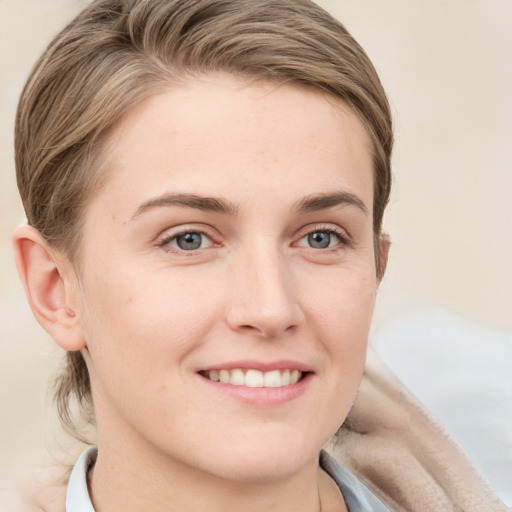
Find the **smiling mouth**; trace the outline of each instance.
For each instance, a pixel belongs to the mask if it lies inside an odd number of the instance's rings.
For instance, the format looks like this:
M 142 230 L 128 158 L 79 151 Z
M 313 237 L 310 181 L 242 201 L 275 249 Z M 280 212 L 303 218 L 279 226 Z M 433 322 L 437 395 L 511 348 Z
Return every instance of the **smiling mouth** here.
M 296 369 L 291 369 L 275 370 L 264 372 L 254 369 L 241 369 L 237 368 L 229 370 L 225 369 L 204 371 L 199 372 L 200 375 L 212 381 L 235 386 L 243 386 L 253 388 L 277 388 L 291 386 L 295 384 L 301 380 L 307 372 L 303 372 Z

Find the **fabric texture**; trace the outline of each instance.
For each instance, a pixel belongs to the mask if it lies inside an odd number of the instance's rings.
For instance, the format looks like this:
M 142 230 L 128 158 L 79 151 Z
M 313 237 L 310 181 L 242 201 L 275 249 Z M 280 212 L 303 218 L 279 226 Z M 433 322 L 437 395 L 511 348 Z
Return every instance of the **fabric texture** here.
M 336 483 L 340 489 L 350 512 L 391 512 L 371 491 L 335 459 L 325 452 L 321 452 L 320 465 Z M 87 483 L 87 472 L 96 459 L 97 453 L 97 448 L 93 446 L 86 449 L 78 459 L 72 471 L 68 485 L 66 499 L 66 512 L 95 512 L 90 499 Z
M 320 457 L 320 465 L 335 482 L 338 486 L 345 500 L 349 512 L 392 512 L 382 501 L 351 473 L 333 457 L 323 451 Z

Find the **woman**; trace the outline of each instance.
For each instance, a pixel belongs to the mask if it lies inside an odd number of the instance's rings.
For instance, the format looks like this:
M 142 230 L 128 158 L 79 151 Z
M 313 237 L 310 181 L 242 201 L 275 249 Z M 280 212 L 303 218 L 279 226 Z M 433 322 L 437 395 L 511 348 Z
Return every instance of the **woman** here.
M 321 450 L 345 420 L 354 401 L 363 371 L 366 345 L 376 292 L 384 271 L 389 243 L 381 231 L 383 212 L 389 197 L 392 130 L 388 102 L 374 69 L 361 48 L 337 21 L 308 1 L 100 1 L 92 2 L 51 44 L 36 66 L 21 97 L 16 126 L 16 160 L 19 186 L 29 222 L 15 233 L 17 264 L 34 315 L 60 347 L 68 351 L 68 365 L 58 384 L 57 398 L 63 420 L 71 426 L 70 398 L 78 398 L 83 414 L 97 427 L 97 448 L 86 450 L 75 466 L 67 489 L 66 510 L 253 510 L 389 510 L 349 472 Z

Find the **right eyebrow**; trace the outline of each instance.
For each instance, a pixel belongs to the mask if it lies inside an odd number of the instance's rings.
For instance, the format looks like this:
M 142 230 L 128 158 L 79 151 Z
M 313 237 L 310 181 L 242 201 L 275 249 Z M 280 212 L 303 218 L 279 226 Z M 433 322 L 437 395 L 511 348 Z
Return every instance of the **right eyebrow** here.
M 203 211 L 221 213 L 233 216 L 237 215 L 238 211 L 238 206 L 222 198 L 209 197 L 205 196 L 200 196 L 192 194 L 173 194 L 168 193 L 151 198 L 140 205 L 132 216 L 131 220 L 145 212 L 152 209 L 164 206 L 178 206 L 196 209 Z

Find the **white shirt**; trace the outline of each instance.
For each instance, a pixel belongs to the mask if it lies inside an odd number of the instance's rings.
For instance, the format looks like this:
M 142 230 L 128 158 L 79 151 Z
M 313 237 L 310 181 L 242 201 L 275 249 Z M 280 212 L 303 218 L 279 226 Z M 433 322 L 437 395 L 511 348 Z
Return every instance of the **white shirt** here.
M 91 446 L 83 452 L 75 464 L 72 471 L 68 484 L 66 498 L 66 512 L 95 512 L 90 499 L 87 483 L 87 473 L 93 463 L 95 462 L 97 454 L 97 447 Z

